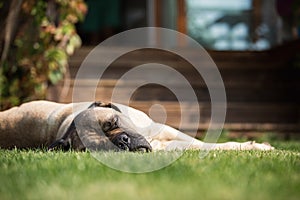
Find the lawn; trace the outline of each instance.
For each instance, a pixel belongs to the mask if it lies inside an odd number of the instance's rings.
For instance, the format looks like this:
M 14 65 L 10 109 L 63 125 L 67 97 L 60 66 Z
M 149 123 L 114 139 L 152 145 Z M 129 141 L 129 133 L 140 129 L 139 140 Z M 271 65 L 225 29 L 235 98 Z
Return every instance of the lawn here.
M 163 169 L 153 172 L 136 174 L 117 171 L 106 166 L 99 162 L 88 152 L 46 152 L 39 150 L 34 151 L 6 150 L 0 150 L 0 199 L 103 199 L 212 199 L 248 199 L 263 200 L 290 199 L 300 199 L 300 141 L 291 141 L 289 142 L 272 142 L 277 149 L 271 152 L 249 151 L 240 152 L 236 151 L 211 151 L 204 159 L 200 159 L 198 151 L 187 151 L 176 161 Z M 123 159 L 133 155 L 130 153 L 108 153 L 112 156 Z M 159 151 L 146 155 L 154 157 L 160 157 Z M 170 156 L 179 152 L 169 152 Z

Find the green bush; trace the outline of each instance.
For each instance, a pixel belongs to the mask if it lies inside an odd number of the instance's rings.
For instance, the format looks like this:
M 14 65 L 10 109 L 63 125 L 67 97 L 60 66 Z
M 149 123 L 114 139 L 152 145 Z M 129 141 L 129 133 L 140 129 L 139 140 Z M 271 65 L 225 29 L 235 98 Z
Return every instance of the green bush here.
M 81 41 L 76 31 L 75 24 L 84 18 L 87 8 L 83 0 L 51 0 L 47 1 L 41 0 L 11 0 L 13 1 L 0 0 L 0 25 L 5 28 L 0 29 L 0 51 L 1 55 L 0 76 L 0 108 L 5 109 L 30 100 L 45 98 L 49 84 L 56 84 L 63 79 L 68 67 L 68 57 L 73 54 L 74 50 L 81 45 Z

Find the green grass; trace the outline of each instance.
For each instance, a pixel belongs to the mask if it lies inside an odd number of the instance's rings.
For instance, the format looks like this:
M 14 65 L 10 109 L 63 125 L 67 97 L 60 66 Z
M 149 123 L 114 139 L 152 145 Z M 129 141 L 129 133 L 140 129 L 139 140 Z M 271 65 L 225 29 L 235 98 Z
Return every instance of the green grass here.
M 212 151 L 204 159 L 200 159 L 198 151 L 187 151 L 174 163 L 160 170 L 150 173 L 134 174 L 122 172 L 112 169 L 100 163 L 87 152 L 55 152 L 8 150 L 0 150 L 0 200 L 11 199 L 158 199 L 248 199 L 263 200 L 290 199 L 300 199 L 300 141 L 293 142 L 272 142 L 277 150 L 269 152 L 251 151 L 240 152 L 236 151 Z M 107 153 L 123 159 L 133 155 L 129 153 Z M 159 157 L 161 153 L 157 152 L 148 154 L 148 156 Z M 178 152 L 169 152 L 173 154 Z

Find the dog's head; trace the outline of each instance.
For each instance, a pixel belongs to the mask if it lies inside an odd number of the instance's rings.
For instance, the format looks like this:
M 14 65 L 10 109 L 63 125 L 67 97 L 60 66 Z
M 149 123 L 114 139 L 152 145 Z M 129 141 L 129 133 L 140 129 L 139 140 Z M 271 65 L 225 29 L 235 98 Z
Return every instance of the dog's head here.
M 134 126 L 129 119 L 111 104 L 95 103 L 92 106 L 78 114 L 62 138 L 54 142 L 49 148 L 50 150 L 58 147 L 66 150 L 71 148 L 78 150 L 83 150 L 86 148 L 90 150 L 111 150 L 116 151 L 120 150 L 131 151 L 141 151 L 148 152 L 152 150 L 151 146 L 143 136 L 136 132 Z

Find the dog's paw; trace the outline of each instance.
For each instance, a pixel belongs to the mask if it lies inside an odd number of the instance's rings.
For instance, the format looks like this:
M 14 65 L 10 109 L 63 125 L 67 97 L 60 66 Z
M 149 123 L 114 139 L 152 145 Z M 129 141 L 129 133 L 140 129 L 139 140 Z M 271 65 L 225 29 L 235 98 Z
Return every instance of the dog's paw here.
M 251 141 L 243 143 L 245 144 L 245 149 L 250 150 L 257 150 L 268 151 L 276 149 L 270 145 L 271 144 L 264 142 L 266 143 L 257 143 L 254 141 Z

